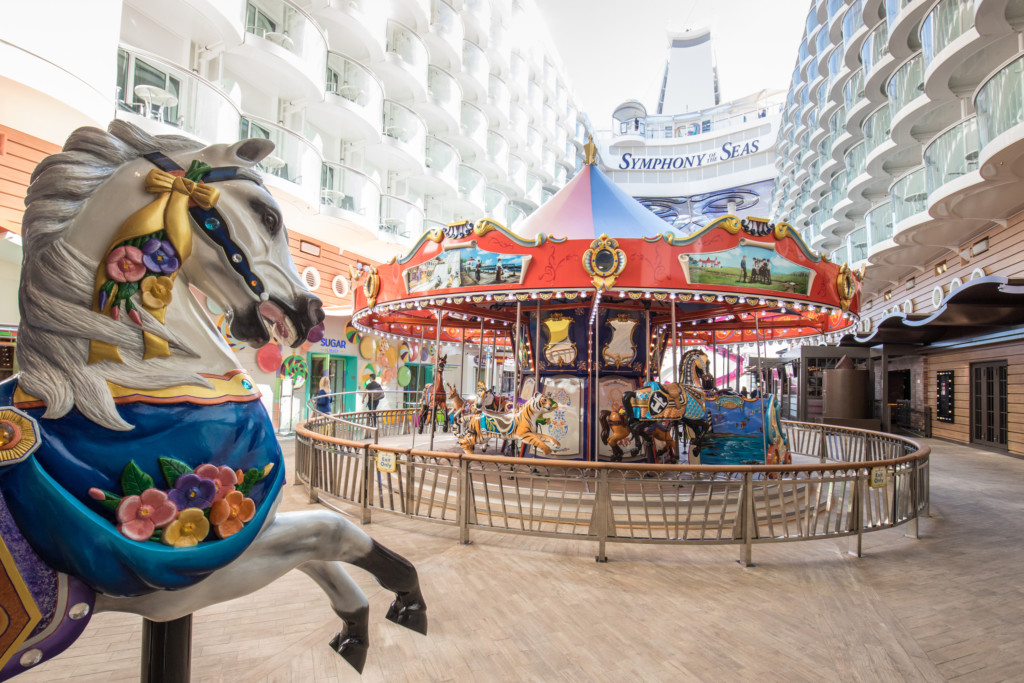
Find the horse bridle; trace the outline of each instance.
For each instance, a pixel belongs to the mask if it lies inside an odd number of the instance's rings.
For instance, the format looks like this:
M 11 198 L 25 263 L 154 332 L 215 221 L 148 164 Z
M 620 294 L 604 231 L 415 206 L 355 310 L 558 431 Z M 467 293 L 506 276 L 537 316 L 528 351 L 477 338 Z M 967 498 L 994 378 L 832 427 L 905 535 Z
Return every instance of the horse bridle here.
M 232 238 L 228 222 L 215 206 L 206 209 L 194 204 L 189 207 L 189 214 L 205 235 L 211 239 L 224 253 L 232 269 L 242 278 L 249 290 L 262 300 L 265 296 L 265 288 L 261 280 L 254 272 L 245 253 Z M 205 172 L 199 179 L 204 183 L 212 183 L 230 180 L 245 180 L 262 185 L 258 175 L 243 167 L 236 166 L 215 167 Z M 167 156 L 159 152 L 150 152 L 142 156 L 161 170 L 172 174 L 182 174 L 185 170 Z

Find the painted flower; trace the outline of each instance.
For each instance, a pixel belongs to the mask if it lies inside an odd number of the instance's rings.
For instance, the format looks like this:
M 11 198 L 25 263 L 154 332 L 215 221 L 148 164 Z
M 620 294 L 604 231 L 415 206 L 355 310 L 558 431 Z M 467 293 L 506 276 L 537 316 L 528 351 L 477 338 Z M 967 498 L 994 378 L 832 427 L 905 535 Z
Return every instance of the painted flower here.
M 179 476 L 175 483 L 175 487 L 168 494 L 168 498 L 176 505 L 179 510 L 183 511 L 189 508 L 197 508 L 201 510 L 210 506 L 216 493 L 216 484 L 212 480 L 199 477 L 194 473 L 187 473 Z
M 255 502 L 245 496 L 238 490 L 229 492 L 222 500 L 215 503 L 211 509 L 209 521 L 214 527 L 214 532 L 218 538 L 226 538 L 240 531 L 246 522 L 250 521 L 255 516 Z
M 122 499 L 116 510 L 117 528 L 120 533 L 130 539 L 137 541 L 145 541 L 149 539 L 157 528 L 162 528 L 173 522 L 178 514 L 178 509 L 168 498 L 167 494 L 157 489 L 150 488 L 137 495 L 128 496 Z
M 143 245 L 141 250 L 143 255 L 142 259 L 145 266 L 154 273 L 171 274 L 179 269 L 179 261 L 175 250 L 169 241 L 152 238 Z
M 205 464 L 200 466 L 195 470 L 195 474 L 202 478 L 212 480 L 216 487 L 216 492 L 213 499 L 214 503 L 224 498 L 229 492 L 234 491 L 237 480 L 236 473 L 226 466 L 222 466 L 218 467 L 211 464 Z
M 143 305 L 149 310 L 161 309 L 169 305 L 172 299 L 173 282 L 169 277 L 162 276 L 148 276 L 142 280 L 140 287 L 142 292 L 141 297 Z
M 114 280 L 121 283 L 139 281 L 146 273 L 146 267 L 143 263 L 143 254 L 138 248 L 128 245 L 115 248 L 108 256 L 106 262 L 106 272 Z
M 177 548 L 194 546 L 205 539 L 210 530 L 210 523 L 200 508 L 189 508 L 180 512 L 177 519 L 165 528 L 162 537 L 163 543 Z

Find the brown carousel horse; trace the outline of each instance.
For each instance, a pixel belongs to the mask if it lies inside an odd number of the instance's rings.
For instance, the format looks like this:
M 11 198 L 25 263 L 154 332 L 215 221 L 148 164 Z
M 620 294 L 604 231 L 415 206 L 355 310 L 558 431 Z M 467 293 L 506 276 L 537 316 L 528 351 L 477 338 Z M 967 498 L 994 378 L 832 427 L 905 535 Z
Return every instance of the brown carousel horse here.
M 447 395 L 443 380 L 443 372 L 446 365 L 447 356 L 439 355 L 433 383 L 424 388 L 419 406 L 420 408 L 418 433 L 422 434 L 430 416 L 436 421 L 437 409 L 442 408 L 443 432 L 449 432 L 449 417 L 447 411 Z
M 600 435 L 602 443 L 612 448 L 612 461 L 619 461 L 623 459 L 624 452 L 619 444 L 628 438 L 633 437 L 633 447 L 629 457 L 636 457 L 640 451 L 641 439 L 634 433 L 625 417 L 624 410 L 617 411 L 601 410 L 599 417 L 601 430 Z
M 622 461 L 624 453 L 619 444 L 628 437 L 633 436 L 633 448 L 629 457 L 636 457 L 645 443 L 651 445 L 651 458 L 657 463 L 666 464 L 677 463 L 679 459 L 678 444 L 672 432 L 671 425 L 665 422 L 635 423 L 631 426 L 626 417 L 624 409 L 614 412 L 606 410 L 600 412 L 601 442 L 612 447 L 612 461 Z M 664 444 L 662 448 L 657 448 L 657 441 Z
M 462 398 L 454 384 L 448 384 L 448 390 L 447 399 L 452 402 L 452 406 L 448 411 L 448 420 L 457 433 L 461 430 L 464 419 L 467 416 L 466 409 L 467 402 Z

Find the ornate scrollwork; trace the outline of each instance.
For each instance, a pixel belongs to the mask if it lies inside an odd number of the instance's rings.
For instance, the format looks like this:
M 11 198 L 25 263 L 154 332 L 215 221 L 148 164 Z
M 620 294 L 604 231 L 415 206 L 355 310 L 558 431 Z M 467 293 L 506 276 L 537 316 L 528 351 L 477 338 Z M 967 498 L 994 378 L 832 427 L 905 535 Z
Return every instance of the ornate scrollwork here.
M 600 290 L 607 290 L 612 288 L 617 278 L 623 271 L 626 265 L 626 254 L 618 246 L 618 241 L 603 234 L 599 238 L 593 241 L 589 249 L 584 253 L 582 258 L 583 268 L 592 279 L 594 286 Z
M 363 287 L 364 294 L 367 299 L 368 306 L 372 308 L 376 303 L 380 290 L 380 279 L 376 267 L 371 267 Z
M 836 280 L 837 292 L 839 297 L 841 310 L 847 311 L 852 300 L 856 293 L 856 283 L 855 275 L 845 262 L 840 269 Z

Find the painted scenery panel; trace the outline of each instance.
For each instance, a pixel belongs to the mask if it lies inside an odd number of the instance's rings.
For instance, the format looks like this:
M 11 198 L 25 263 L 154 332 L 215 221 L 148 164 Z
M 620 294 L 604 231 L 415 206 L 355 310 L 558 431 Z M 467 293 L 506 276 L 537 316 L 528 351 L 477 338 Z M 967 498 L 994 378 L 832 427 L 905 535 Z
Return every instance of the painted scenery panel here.
M 521 283 L 524 272 L 530 256 L 501 254 L 483 251 L 474 247 L 459 250 L 460 258 L 461 278 L 463 286 L 471 286 L 507 283 Z
M 441 289 L 453 288 L 461 286 L 459 256 L 457 252 L 445 252 L 423 263 L 404 270 L 407 292 L 413 293 Z
M 743 245 L 727 251 L 699 254 L 682 254 L 679 258 L 687 279 L 694 284 L 740 286 L 748 288 L 792 293 L 805 295 L 809 294 L 813 274 L 811 270 L 787 260 L 771 249 L 748 245 Z

